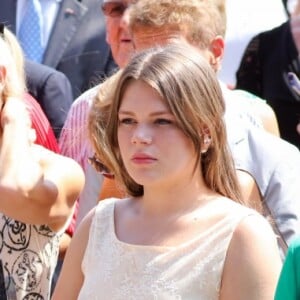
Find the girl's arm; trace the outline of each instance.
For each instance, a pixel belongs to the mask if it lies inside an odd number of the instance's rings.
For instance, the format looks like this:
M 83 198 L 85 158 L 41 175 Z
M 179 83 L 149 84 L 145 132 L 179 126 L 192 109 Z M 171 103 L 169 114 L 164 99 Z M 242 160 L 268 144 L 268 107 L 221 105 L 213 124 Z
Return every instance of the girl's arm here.
M 258 215 L 256 216 L 250 216 L 246 218 L 239 224 L 234 233 L 228 250 L 223 272 L 220 296 L 220 300 L 267 300 L 274 299 L 275 290 L 282 264 L 281 261 L 275 236 L 270 226 L 264 218 Z
M 51 300 L 59 300 L 63 299 L 74 300 L 78 299 L 78 296 L 83 283 L 84 278 L 81 266 L 84 255 L 88 241 L 90 227 L 94 214 L 95 209 L 93 209 L 84 219 L 80 224 L 75 234 L 72 239 L 71 243 L 67 250 L 62 269 Z

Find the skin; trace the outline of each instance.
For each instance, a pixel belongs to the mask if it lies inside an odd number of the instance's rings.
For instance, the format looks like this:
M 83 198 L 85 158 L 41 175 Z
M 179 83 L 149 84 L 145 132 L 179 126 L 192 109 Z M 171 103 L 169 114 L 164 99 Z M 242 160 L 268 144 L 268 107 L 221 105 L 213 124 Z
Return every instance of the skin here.
M 300 15 L 300 1 L 297 1 L 297 2 L 292 13 L 292 17 Z
M 183 34 L 178 30 L 172 28 L 164 27 L 152 29 L 146 28 L 136 28 L 136 29 L 132 34 L 132 40 L 134 45 L 135 51 L 142 51 L 151 47 L 158 46 L 163 46 L 172 43 L 178 43 L 187 42 L 187 40 Z M 224 40 L 218 35 L 211 43 L 211 47 L 204 49 L 199 49 L 202 56 L 204 56 L 216 72 L 219 70 L 224 50 Z M 129 17 L 129 16 L 125 16 L 124 19 L 124 24 Z
M 0 163 L 1 167 L 0 172 L 0 208 L 1 212 L 10 217 L 25 223 L 34 224 L 47 224 L 52 230 L 56 231 L 63 227 L 65 222 L 72 212 L 73 205 L 83 186 L 84 182 L 84 175 L 79 165 L 72 160 L 56 154 L 40 146 L 34 144 L 35 137 L 35 133 L 31 128 L 31 121 L 25 105 L 22 100 L 15 98 L 8 98 L 1 110 L 1 132 Z M 1 65 L 0 70 L 0 86 L 5 84 L 7 71 L 5 67 Z M 3 103 L 3 99 L 1 94 L 1 103 Z
M 113 17 L 105 16 L 106 26 L 106 41 L 110 46 L 114 60 L 121 69 L 126 66 L 130 58 L 134 52 L 131 36 L 129 32 L 126 20 L 122 16 L 118 17 Z M 126 4 L 133 3 L 129 0 L 124 0 L 122 1 L 113 1 L 116 2 L 120 2 Z
M 150 47 L 157 45 L 165 45 L 175 41 L 187 41 L 183 33 L 180 32 L 167 27 L 163 28 L 157 28 L 153 29 L 143 28 L 139 28 L 133 32 L 132 37 L 134 45 L 136 51 L 141 51 Z M 220 71 L 225 46 L 224 39 L 220 36 L 216 36 L 211 42 L 209 46 L 205 49 L 199 49 L 201 53 L 205 57 L 216 72 Z M 255 112 L 261 120 L 265 130 L 277 136 L 280 136 L 279 129 L 276 117 L 274 112 L 270 106 L 263 102 L 257 101 Z M 126 24 L 126 20 L 130 17 L 124 15 L 124 24 Z M 197 44 L 193 46 L 197 48 Z
M 108 44 L 110 44 L 114 59 L 121 68 L 125 66 L 130 58 L 134 51 L 141 51 L 155 45 L 164 45 L 171 42 L 181 41 L 186 40 L 179 31 L 164 29 L 157 29 L 154 31 L 141 29 L 137 31 L 132 35 L 129 31 L 128 24 L 129 17 L 125 10 L 123 17 L 114 18 L 110 17 L 106 17 L 107 39 Z M 260 194 L 255 182 L 251 175 L 242 171 L 238 170 L 238 172 L 240 179 L 240 183 L 244 200 L 250 203 L 257 203 L 261 202 Z M 224 41 L 222 37 L 216 37 L 212 42 L 210 49 L 201 50 L 202 55 L 204 55 L 216 71 L 217 72 L 220 67 L 224 51 Z M 133 1 L 123 1 L 123 3 L 130 3 Z M 122 36 L 127 38 L 122 42 Z
M 178 31 L 171 29 L 163 28 L 152 30 L 141 28 L 136 30 L 133 34 L 133 42 L 136 50 L 140 51 L 150 48 L 154 39 L 157 46 L 158 45 L 165 45 L 171 42 L 181 42 L 186 40 L 182 34 Z M 260 211 L 262 210 L 262 204 L 261 206 L 262 198 L 259 189 L 253 177 L 248 173 L 241 170 L 237 170 L 237 172 L 243 198 L 246 203 Z M 220 68 L 224 50 L 224 40 L 220 37 L 216 37 L 211 43 L 210 47 L 207 49 L 201 49 L 201 54 L 208 60 L 210 64 L 215 70 L 217 72 Z M 262 112 L 265 110 L 261 110 L 261 114 Z
M 134 52 L 131 36 L 128 31 L 128 28 L 124 22 L 122 16 L 118 17 L 111 17 L 107 16 L 109 17 L 105 17 L 106 27 L 106 41 L 110 46 L 114 60 L 120 68 L 126 66 L 130 58 Z M 64 257 L 66 250 L 67 249 L 71 239 L 66 233 L 61 240 L 60 249 L 60 256 Z M 127 0 L 122 1 L 117 0 L 113 2 L 121 2 L 129 5 L 133 1 Z
M 217 221 L 232 211 L 234 202 L 208 189 L 203 180 L 201 170 L 193 171 L 196 153 L 192 146 L 191 140 L 184 135 L 177 125 L 174 117 L 168 109 L 164 100 L 148 85 L 138 80 L 128 85 L 122 99 L 118 116 L 119 120 L 118 139 L 119 148 L 123 162 L 130 176 L 144 186 L 144 196 L 137 198 L 128 198 L 116 203 L 115 212 L 115 235 L 121 241 L 135 245 L 178 246 L 189 241 L 207 230 Z M 220 299 L 225 300 L 252 299 L 262 300 L 272 299 L 281 265 L 280 259 L 275 238 L 269 225 L 265 220 L 256 216 L 251 216 L 241 221 L 234 232 L 227 255 L 220 294 Z M 79 227 L 67 252 L 63 268 L 52 299 L 77 299 L 84 277 L 82 272 L 81 265 L 88 239 L 90 227 L 94 212 L 92 210 Z M 141 158 L 141 153 L 147 153 L 152 159 Z M 176 147 L 168 147 L 171 142 L 176 142 Z
M 107 41 L 111 47 L 113 56 L 118 65 L 122 68 L 127 64 L 131 56 L 136 51 L 141 51 L 156 45 L 165 45 L 171 42 L 177 42 L 186 41 L 185 37 L 177 30 L 165 28 L 157 28 L 154 30 L 142 28 L 138 29 L 132 34 L 129 30 L 128 26 L 129 22 L 129 16 L 126 10 L 124 15 L 118 18 L 106 17 Z M 259 190 L 253 177 L 249 174 L 241 170 L 237 170 L 240 185 L 244 201 L 248 203 L 254 207 L 260 209 L 262 199 Z M 221 64 L 224 52 L 225 45 L 224 40 L 221 36 L 218 36 L 212 40 L 210 46 L 206 49 L 201 49 L 201 53 L 209 62 L 216 72 L 221 68 Z M 264 104 L 257 104 L 257 111 L 263 122 L 265 129 L 272 133 L 272 134 L 279 135 L 279 130 L 275 115 L 272 109 L 268 106 Z M 123 1 L 123 3 L 130 3 L 133 1 Z M 122 40 L 122 35 L 126 39 Z
M 186 137 L 178 127 L 175 119 L 161 99 L 156 91 L 141 81 L 137 81 L 129 85 L 125 93 L 119 112 L 119 124 L 118 136 L 119 146 L 121 150 L 121 156 L 126 168 L 136 182 L 142 185 L 151 186 L 156 184 L 161 185 L 165 180 L 169 183 L 179 175 L 192 173 L 193 168 L 196 160 L 189 157 L 197 155 L 191 141 Z M 175 143 L 177 152 L 169 147 Z M 173 179 L 166 177 L 166 174 L 172 174 Z M 143 95 L 143 101 L 138 95 Z M 145 159 L 141 156 L 150 156 Z M 163 160 L 166 156 L 169 160 Z
M 255 299 L 262 300 L 274 299 L 275 291 L 282 265 L 277 249 L 277 244 L 271 228 L 267 226 L 265 220 L 255 217 L 248 217 L 241 222 L 234 232 L 227 254 L 222 277 L 222 283 L 219 300 L 238 300 L 242 299 L 249 300 Z
M 192 176 L 195 154 L 188 138 L 183 135 L 172 123 L 172 115 L 161 115 L 166 121 L 154 119 L 158 112 L 168 111 L 163 101 L 156 92 L 144 83 L 140 82 L 133 82 L 127 89 L 124 95 L 119 114 L 120 125 L 118 133 L 118 138 L 121 155 L 125 165 L 130 175 L 145 188 L 145 195 L 135 202 L 122 202 L 116 209 L 116 228 L 117 236 L 123 241 L 138 244 L 152 244 L 166 246 L 174 246 L 192 238 L 200 232 L 207 229 L 213 222 L 210 216 L 199 217 L 199 213 L 208 207 L 217 205 L 223 208 L 219 210 L 215 207 L 216 214 L 214 218 L 220 218 L 222 209 L 227 210 L 227 201 L 218 195 L 208 192 L 203 181 L 202 177 Z M 274 291 L 281 266 L 281 262 L 277 251 L 277 245 L 271 229 L 263 220 L 253 217 L 242 222 L 234 233 L 226 260 L 220 299 L 271 299 Z M 159 159 L 148 166 L 148 162 L 142 163 L 132 163 L 131 158 L 139 148 Z M 189 210 L 179 214 L 181 219 L 166 228 L 165 225 L 175 212 L 182 211 L 182 198 Z M 191 220 L 191 216 L 200 218 L 196 225 L 197 231 L 192 230 L 195 225 Z M 152 237 L 159 228 L 162 234 L 153 241 Z M 169 147 L 170 143 L 176 142 L 176 149 Z M 129 211 L 131 206 L 135 206 L 135 214 Z M 196 196 L 200 193 L 207 196 L 200 199 Z M 238 265 L 241 272 L 235 272 Z M 143 99 L 136 96 L 143 94 Z M 188 190 L 194 191 L 189 196 Z M 266 258 L 264 253 L 271 254 Z M 153 232 L 149 232 L 149 228 L 154 229 Z M 173 190 L 172 196 L 167 195 Z M 198 186 L 200 190 L 191 186 Z M 184 237 L 179 234 L 184 232 Z

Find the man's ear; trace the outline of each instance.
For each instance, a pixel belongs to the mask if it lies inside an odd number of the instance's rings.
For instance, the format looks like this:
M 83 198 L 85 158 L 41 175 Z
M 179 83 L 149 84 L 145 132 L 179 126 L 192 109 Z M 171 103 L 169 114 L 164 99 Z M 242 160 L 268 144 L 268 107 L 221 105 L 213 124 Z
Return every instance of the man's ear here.
M 221 62 L 223 58 L 224 54 L 224 49 L 225 45 L 224 38 L 221 36 L 217 36 L 211 41 L 209 49 L 210 51 L 213 55 L 211 58 L 210 64 L 212 65 L 215 70 L 216 71 L 220 70 L 221 66 Z

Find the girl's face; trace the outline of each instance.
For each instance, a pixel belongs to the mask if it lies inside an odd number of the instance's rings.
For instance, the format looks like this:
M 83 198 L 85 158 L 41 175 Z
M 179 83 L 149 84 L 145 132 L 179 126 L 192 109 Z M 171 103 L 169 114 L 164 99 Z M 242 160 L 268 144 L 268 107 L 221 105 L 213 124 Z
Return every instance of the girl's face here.
M 192 141 L 186 136 L 178 126 L 174 116 L 170 111 L 165 102 L 155 90 L 147 84 L 141 81 L 133 81 L 127 87 L 122 99 L 118 116 L 119 121 L 118 134 L 118 141 L 122 160 L 130 176 L 140 185 L 147 186 L 159 185 L 159 186 L 175 184 L 193 173 L 195 164 L 196 154 Z

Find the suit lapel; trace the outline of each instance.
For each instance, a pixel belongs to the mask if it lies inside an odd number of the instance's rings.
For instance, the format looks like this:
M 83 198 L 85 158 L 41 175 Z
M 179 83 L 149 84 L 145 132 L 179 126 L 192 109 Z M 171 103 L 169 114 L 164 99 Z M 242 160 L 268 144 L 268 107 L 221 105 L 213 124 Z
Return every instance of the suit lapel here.
M 69 43 L 72 39 L 77 30 L 82 19 L 87 12 L 87 8 L 83 4 L 76 0 L 63 0 L 62 3 L 50 37 L 48 42 L 48 46 L 43 59 L 43 63 L 50 66 L 56 68 L 64 53 Z

